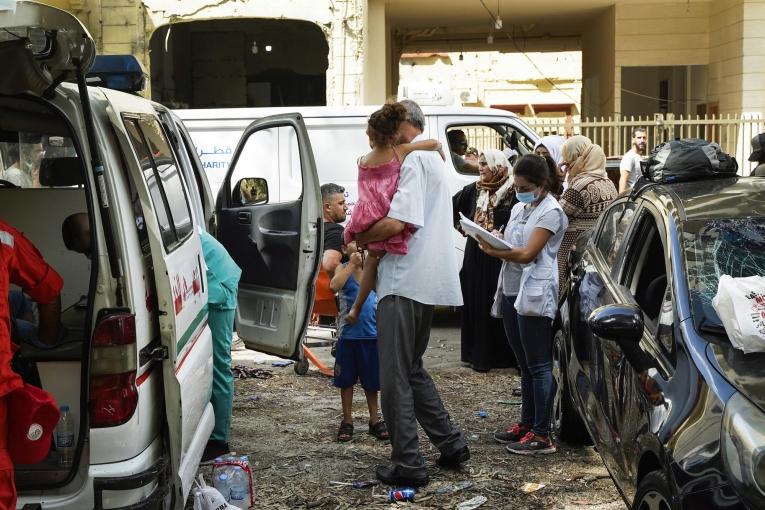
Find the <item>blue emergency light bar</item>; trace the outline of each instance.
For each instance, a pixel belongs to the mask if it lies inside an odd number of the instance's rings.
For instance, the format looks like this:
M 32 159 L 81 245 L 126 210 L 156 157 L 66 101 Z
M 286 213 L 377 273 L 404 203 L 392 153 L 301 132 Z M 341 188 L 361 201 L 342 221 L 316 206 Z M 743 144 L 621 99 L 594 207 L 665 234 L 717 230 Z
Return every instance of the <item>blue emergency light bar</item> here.
M 143 90 L 145 86 L 146 77 L 137 58 L 133 55 L 97 55 L 93 64 L 87 76 L 87 81 L 89 84 L 101 86 L 112 89 L 127 92 L 137 93 Z

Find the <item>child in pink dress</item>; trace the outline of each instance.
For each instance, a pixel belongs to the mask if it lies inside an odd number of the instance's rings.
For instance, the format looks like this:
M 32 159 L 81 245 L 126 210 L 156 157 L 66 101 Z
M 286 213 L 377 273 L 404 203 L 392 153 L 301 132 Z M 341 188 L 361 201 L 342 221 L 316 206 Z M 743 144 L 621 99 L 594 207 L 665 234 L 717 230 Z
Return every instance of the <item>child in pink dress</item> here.
M 358 201 L 355 205 L 349 223 L 345 226 L 344 236 L 345 244 L 350 243 L 356 234 L 367 230 L 379 220 L 387 216 L 393 196 L 397 188 L 402 162 L 409 153 L 415 150 L 438 150 L 444 158 L 439 141 L 433 139 L 418 142 L 396 145 L 400 125 L 406 118 L 406 109 L 399 102 L 385 105 L 369 117 L 367 133 L 372 150 L 358 160 Z M 347 320 L 352 324 L 357 320 L 361 307 L 376 284 L 377 268 L 380 258 L 386 253 L 407 254 L 407 241 L 412 237 L 415 228 L 407 224 L 403 231 L 386 240 L 370 243 L 367 247 L 368 255 L 363 266 L 362 279 L 357 297 L 347 316 Z

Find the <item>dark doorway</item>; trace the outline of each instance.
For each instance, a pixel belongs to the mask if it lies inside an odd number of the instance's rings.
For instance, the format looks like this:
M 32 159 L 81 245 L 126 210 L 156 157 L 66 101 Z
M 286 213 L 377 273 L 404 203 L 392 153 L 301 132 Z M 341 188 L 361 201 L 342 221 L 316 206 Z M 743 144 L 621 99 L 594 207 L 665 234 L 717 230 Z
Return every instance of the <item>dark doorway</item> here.
M 318 26 L 307 21 L 252 19 L 230 19 L 181 23 L 164 26 L 155 31 L 151 40 L 151 73 L 152 99 L 174 108 L 205 108 L 326 105 L 326 72 L 328 65 L 328 45 L 324 34 Z

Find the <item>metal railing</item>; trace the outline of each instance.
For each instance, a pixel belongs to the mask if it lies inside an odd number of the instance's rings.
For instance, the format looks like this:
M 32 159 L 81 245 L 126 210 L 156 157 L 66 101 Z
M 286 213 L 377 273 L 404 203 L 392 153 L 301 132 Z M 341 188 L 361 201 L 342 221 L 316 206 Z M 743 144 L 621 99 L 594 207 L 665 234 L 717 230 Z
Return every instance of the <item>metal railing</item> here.
M 579 119 L 575 118 L 524 118 L 525 122 L 541 136 L 555 134 L 567 137 L 580 134 L 588 137 L 595 143 L 600 144 L 609 157 L 621 156 L 631 148 L 632 132 L 635 127 L 644 127 L 647 131 L 648 145 L 649 150 L 660 143 L 677 138 L 700 138 L 716 142 L 721 146 L 722 150 L 736 157 L 740 168 L 744 169 L 744 175 L 748 175 L 748 158 L 751 152 L 751 138 L 757 134 L 765 131 L 765 120 L 760 116 L 742 116 L 728 115 L 682 116 L 656 114 L 652 117 L 607 117 Z

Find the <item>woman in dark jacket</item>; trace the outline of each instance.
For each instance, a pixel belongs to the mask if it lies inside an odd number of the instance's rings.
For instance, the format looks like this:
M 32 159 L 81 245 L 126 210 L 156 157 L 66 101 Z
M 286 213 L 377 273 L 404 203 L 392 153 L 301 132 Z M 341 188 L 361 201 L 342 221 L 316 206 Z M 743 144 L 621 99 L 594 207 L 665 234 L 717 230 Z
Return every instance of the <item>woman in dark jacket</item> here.
M 462 311 L 461 342 L 461 359 L 476 371 L 486 372 L 493 368 L 517 367 L 503 327 L 502 320 L 491 317 L 490 313 L 501 265 L 501 261 L 482 252 L 473 238 L 467 236 L 460 278 L 464 303 Z M 454 224 L 459 231 L 460 213 L 479 224 L 488 231 L 501 230 L 509 220 L 511 208 L 517 202 L 513 188 L 510 164 L 502 152 L 494 149 L 487 149 L 479 158 L 479 181 L 466 186 L 453 197 Z

